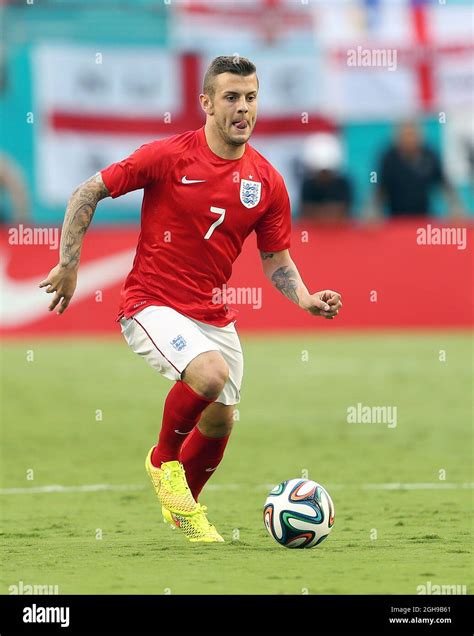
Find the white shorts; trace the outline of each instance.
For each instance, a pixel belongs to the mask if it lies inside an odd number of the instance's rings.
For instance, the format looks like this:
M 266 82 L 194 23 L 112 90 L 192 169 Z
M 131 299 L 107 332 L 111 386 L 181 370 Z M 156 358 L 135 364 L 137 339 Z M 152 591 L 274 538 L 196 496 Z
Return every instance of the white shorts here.
M 221 393 L 215 401 L 227 405 L 233 405 L 240 402 L 240 391 L 243 373 L 243 355 L 239 339 L 233 322 L 222 328 L 194 320 L 166 306 L 148 306 L 128 320 L 124 316 L 120 321 L 122 333 L 133 351 L 144 358 L 152 368 L 171 380 L 179 381 L 187 365 L 199 354 L 209 351 L 219 351 L 229 367 L 229 377 Z

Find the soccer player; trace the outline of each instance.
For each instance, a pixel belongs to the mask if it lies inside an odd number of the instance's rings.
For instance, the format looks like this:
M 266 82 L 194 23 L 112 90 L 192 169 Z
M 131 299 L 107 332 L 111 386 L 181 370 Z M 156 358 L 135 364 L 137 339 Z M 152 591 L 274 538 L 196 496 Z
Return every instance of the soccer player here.
M 333 319 L 341 307 L 340 294 L 330 290 L 309 294 L 290 255 L 290 204 L 282 176 L 248 142 L 257 120 L 258 80 L 254 64 L 247 59 L 222 56 L 213 60 L 206 72 L 200 102 L 207 119 L 202 128 L 143 145 L 130 156 L 109 166 L 79 186 L 70 198 L 65 215 L 60 246 L 60 261 L 39 285 L 55 295 L 48 309 L 64 313 L 75 291 L 82 241 L 98 202 L 108 196 L 115 198 L 137 189 L 144 189 L 141 217 L 141 232 L 132 269 L 122 288 L 119 316 L 122 332 L 131 349 L 146 360 L 151 367 L 174 382 L 165 402 L 158 442 L 149 452 L 145 464 L 161 506 L 164 520 L 180 529 L 191 542 L 220 542 L 224 540 L 206 517 L 206 507 L 197 502 L 200 492 L 221 461 L 232 429 L 234 408 L 239 402 L 244 360 L 235 325 L 236 312 L 221 301 L 215 290 L 226 284 L 246 237 L 255 230 L 264 273 L 277 289 L 300 308 L 316 316 Z

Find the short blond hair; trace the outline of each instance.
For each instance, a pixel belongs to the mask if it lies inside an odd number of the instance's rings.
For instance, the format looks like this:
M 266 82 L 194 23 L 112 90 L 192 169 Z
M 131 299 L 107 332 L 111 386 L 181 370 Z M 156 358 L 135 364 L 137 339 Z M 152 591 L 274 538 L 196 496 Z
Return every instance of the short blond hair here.
M 208 68 L 205 74 L 203 84 L 203 93 L 208 95 L 213 96 L 215 91 L 214 86 L 214 80 L 217 75 L 227 72 L 243 76 L 248 76 L 256 73 L 256 66 L 247 58 L 235 55 L 233 56 L 220 56 L 213 59 Z

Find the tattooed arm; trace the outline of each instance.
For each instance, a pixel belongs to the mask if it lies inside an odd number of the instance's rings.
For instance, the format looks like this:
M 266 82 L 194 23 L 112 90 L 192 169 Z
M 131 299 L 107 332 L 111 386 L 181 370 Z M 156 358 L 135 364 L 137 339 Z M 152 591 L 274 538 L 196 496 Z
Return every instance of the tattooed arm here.
M 103 181 L 100 173 L 98 173 L 80 185 L 74 192 L 69 200 L 62 229 L 60 248 L 60 264 L 63 268 L 70 269 L 77 269 L 79 264 L 80 254 L 84 235 L 91 221 L 97 205 L 100 200 L 109 196 L 109 193 Z
M 297 268 L 295 264 L 291 258 L 288 250 L 284 250 L 279 252 L 260 252 L 264 272 L 274 286 L 283 294 L 293 302 L 305 310 L 314 315 L 319 315 L 324 317 L 330 319 L 337 315 L 342 304 L 339 293 L 330 290 L 326 290 L 310 294 L 302 280 Z
M 76 288 L 77 280 L 77 274 L 84 235 L 91 221 L 98 202 L 110 195 L 99 172 L 78 187 L 73 193 L 68 203 L 63 224 L 61 237 L 59 262 L 39 285 L 40 288 L 45 287 L 47 293 L 56 293 L 49 307 L 50 312 L 61 302 L 57 313 L 62 314 L 68 306 Z

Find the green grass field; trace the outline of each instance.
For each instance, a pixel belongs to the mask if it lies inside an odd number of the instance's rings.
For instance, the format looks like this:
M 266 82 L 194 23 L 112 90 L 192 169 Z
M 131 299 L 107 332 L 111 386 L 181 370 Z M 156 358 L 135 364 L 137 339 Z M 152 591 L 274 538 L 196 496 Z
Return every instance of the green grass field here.
M 8 594 L 10 585 L 58 585 L 60 594 L 183 593 L 212 594 L 364 594 L 369 593 L 416 594 L 419 584 L 464 585 L 472 592 L 471 554 L 472 458 L 470 363 L 472 352 L 469 334 L 357 334 L 326 337 L 321 334 L 289 337 L 242 338 L 246 366 L 239 416 L 223 462 L 202 494 L 211 520 L 226 539 L 226 544 L 193 545 L 161 522 L 159 507 L 144 469 L 144 456 L 157 437 L 163 400 L 172 383 L 157 375 L 120 340 L 49 340 L 6 343 L 2 358 L 3 375 L 0 496 L 3 561 L 0 570 L 0 593 Z M 306 471 L 329 490 L 336 506 L 336 523 L 328 540 L 313 550 L 287 550 L 272 541 L 262 523 L 262 505 L 271 486 Z M 397 426 L 347 423 L 347 408 L 358 404 L 397 406 Z M 65 492 L 44 492 L 50 484 L 74 488 Z M 109 484 L 110 490 L 84 490 L 84 485 Z M 35 360 L 26 360 L 31 349 Z

